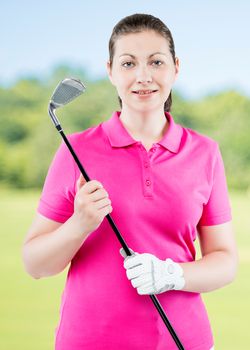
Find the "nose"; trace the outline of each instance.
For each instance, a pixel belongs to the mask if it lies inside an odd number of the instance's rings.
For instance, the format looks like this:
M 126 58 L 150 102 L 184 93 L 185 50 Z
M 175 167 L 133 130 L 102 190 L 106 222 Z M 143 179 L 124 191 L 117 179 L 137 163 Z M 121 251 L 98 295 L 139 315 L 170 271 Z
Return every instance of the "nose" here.
M 137 83 L 151 83 L 152 81 L 152 76 L 150 70 L 147 66 L 139 66 L 137 70 L 137 74 L 136 79 Z

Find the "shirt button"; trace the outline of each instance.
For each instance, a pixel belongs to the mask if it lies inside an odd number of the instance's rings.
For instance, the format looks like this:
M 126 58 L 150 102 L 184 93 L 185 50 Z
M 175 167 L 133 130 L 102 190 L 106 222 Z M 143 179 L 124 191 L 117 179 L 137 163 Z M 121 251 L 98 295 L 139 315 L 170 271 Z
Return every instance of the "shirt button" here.
M 149 163 L 147 162 L 144 163 L 145 168 L 148 168 L 149 167 Z
M 156 150 L 155 146 L 152 150 L 152 152 L 155 152 Z
M 146 180 L 146 185 L 149 186 L 151 185 L 151 181 L 150 180 Z

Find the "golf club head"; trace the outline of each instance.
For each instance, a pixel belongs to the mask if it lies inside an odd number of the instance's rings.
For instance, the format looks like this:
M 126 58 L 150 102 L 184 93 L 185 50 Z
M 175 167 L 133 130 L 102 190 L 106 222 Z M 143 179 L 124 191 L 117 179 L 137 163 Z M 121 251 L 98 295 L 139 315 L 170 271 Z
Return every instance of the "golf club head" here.
M 49 105 L 48 111 L 51 118 L 54 124 L 57 128 L 61 126 L 55 114 L 55 109 L 56 109 L 63 106 L 67 104 L 78 97 L 80 95 L 86 90 L 86 88 L 82 82 L 80 80 L 72 78 L 66 78 L 60 82 L 57 86 L 52 95 Z
M 51 98 L 50 103 L 52 103 L 54 108 L 58 108 L 67 104 L 76 98 L 86 90 L 86 88 L 82 82 L 80 80 L 72 78 L 66 78 L 60 82 L 55 89 Z

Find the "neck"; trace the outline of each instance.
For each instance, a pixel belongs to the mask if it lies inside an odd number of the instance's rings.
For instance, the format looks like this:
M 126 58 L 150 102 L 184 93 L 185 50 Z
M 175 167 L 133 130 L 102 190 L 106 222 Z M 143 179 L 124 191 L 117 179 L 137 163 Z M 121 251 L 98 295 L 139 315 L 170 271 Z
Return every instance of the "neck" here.
M 137 140 L 146 140 L 154 142 L 160 141 L 165 133 L 167 129 L 169 124 L 164 112 L 162 111 L 158 113 L 136 113 L 138 112 L 129 113 L 123 108 L 120 115 L 120 120 L 124 126 L 133 138 Z

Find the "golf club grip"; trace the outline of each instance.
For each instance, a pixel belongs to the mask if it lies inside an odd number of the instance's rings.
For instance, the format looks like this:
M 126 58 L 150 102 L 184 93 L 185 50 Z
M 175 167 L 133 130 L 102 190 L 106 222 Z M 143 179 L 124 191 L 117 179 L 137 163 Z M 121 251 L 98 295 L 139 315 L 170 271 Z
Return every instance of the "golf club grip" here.
M 166 315 L 163 309 L 155 295 L 149 295 L 159 313 L 169 332 L 175 342 L 179 350 L 185 350 L 176 333 Z M 60 125 L 56 126 L 57 129 L 61 135 L 69 150 L 77 164 L 79 168 L 79 169 L 86 180 L 87 182 L 91 180 L 90 179 L 83 167 L 66 136 L 63 131 Z M 111 214 L 107 214 L 106 217 L 108 220 L 110 224 L 118 239 L 127 255 L 130 256 L 132 255 L 127 244 L 122 236 L 113 220 L 110 215 Z

